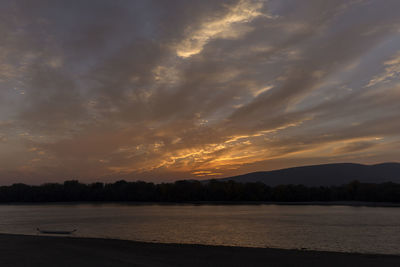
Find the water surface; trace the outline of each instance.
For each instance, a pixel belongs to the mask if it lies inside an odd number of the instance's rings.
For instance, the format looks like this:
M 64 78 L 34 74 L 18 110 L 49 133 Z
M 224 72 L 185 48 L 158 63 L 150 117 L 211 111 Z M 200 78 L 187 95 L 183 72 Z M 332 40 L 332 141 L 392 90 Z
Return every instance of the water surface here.
M 287 248 L 370 253 L 400 254 L 400 208 L 376 207 L 289 205 L 176 205 L 79 204 L 47 205 L 0 205 L 0 232 L 5 233 L 37 234 L 36 228 L 63 230 L 78 228 L 78 232 L 73 236 L 112 238 L 153 242 L 176 243 L 189 243 L 238 246 Z

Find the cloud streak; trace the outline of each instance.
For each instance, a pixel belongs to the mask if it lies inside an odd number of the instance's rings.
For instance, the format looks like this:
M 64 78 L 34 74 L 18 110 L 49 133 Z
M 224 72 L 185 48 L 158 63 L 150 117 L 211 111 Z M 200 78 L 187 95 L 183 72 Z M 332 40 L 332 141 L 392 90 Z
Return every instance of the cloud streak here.
M 254 1 L 240 0 L 237 4 L 227 7 L 228 11 L 222 17 L 208 20 L 202 23 L 197 29 L 192 32 L 189 31 L 188 36 L 177 46 L 177 55 L 181 57 L 186 58 L 201 53 L 205 45 L 211 40 L 220 38 L 225 39 L 237 39 L 252 30 L 250 27 L 243 25 L 249 22 L 260 16 L 268 18 L 272 17 L 259 11 L 263 6 L 263 2 L 259 1 Z

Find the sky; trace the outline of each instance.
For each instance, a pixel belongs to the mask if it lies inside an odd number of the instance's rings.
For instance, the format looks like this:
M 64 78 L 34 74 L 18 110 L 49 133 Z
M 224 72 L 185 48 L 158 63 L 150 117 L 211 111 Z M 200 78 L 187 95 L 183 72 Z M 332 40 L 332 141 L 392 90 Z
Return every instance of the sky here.
M 295 166 L 337 162 L 376 163 L 400 160 L 400 1 L 347 0 L 343 1 L 251 0 L 216 1 L 202 0 L 135 1 L 73 0 L 0 0 L 0 184 L 59 182 L 69 179 L 78 179 L 84 182 L 126 180 L 142 180 L 156 182 L 167 182 L 182 179 L 208 179 Z

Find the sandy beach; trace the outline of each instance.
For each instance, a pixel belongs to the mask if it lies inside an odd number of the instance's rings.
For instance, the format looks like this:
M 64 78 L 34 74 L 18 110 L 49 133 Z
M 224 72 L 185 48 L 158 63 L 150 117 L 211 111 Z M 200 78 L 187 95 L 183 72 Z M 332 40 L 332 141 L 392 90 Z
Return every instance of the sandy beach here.
M 83 266 L 87 267 L 94 266 L 188 266 L 309 266 L 400 266 L 400 256 L 359 254 L 293 250 L 265 248 L 252 248 L 194 245 L 148 243 L 108 239 L 80 238 L 0 234 L 0 261 L 2 267 L 37 266 Z

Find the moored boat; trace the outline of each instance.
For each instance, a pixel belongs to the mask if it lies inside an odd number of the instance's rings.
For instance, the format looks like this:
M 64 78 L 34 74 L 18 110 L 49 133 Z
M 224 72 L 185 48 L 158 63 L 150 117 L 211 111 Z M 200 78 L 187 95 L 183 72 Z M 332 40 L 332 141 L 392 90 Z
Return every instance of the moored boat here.
M 71 230 L 73 231 L 57 230 L 46 230 L 37 228 L 37 230 L 39 233 L 46 234 L 71 234 L 77 231 L 77 229 Z

